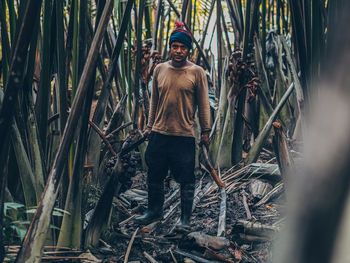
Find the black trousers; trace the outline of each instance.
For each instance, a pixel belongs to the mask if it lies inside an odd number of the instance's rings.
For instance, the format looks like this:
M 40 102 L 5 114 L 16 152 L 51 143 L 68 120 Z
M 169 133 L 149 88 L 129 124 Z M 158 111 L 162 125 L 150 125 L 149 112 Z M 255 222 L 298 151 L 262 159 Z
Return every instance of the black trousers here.
M 194 170 L 195 164 L 195 138 L 191 137 L 173 136 L 164 135 L 153 131 L 150 135 L 148 146 L 145 153 L 145 160 L 148 167 L 148 182 L 152 184 L 157 184 L 163 182 L 168 172 L 168 168 L 172 173 L 176 181 L 181 184 L 194 184 L 195 182 Z

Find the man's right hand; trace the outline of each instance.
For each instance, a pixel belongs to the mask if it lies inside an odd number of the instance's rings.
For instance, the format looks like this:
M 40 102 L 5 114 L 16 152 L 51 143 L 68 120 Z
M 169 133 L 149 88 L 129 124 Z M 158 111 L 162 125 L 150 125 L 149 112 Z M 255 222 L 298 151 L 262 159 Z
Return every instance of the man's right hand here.
M 147 129 L 143 132 L 143 136 L 147 138 L 149 138 L 150 134 L 152 129 L 150 128 L 145 128 Z

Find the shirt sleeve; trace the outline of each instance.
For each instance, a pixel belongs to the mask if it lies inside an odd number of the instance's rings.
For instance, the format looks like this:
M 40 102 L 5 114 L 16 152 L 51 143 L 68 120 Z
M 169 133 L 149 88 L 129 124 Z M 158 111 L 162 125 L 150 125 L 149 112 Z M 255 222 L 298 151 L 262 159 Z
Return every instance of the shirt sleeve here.
M 151 97 L 149 112 L 148 124 L 147 125 L 148 128 L 152 128 L 154 123 L 156 112 L 158 104 L 159 95 L 158 88 L 158 75 L 159 69 L 157 66 L 154 71 L 152 84 Z
M 202 68 L 200 68 L 197 80 L 197 88 L 196 97 L 198 105 L 198 115 L 202 133 L 211 131 L 210 112 L 209 100 L 208 89 L 208 84 L 205 72 Z

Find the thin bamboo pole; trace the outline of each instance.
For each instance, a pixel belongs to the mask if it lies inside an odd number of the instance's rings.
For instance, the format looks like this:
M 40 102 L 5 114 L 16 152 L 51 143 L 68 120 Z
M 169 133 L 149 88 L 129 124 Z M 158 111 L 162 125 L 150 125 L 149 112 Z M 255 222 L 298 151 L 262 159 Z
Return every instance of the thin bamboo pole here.
M 234 165 L 238 163 L 242 158 L 242 146 L 243 136 L 244 122 L 243 117 L 245 105 L 246 93 L 246 89 L 243 89 L 238 96 L 238 101 L 237 112 L 234 126 L 235 128 L 234 133 L 234 137 L 232 147 L 232 164 Z M 251 17 L 251 0 L 247 0 L 246 4 L 245 23 L 244 34 L 243 49 L 243 53 L 242 58 L 244 62 L 247 56 L 248 50 L 248 46 L 250 33 L 249 33 Z
M 222 36 L 221 19 L 222 13 L 221 0 L 217 0 L 216 3 L 216 23 L 217 43 L 217 57 L 218 61 L 217 74 L 217 88 L 219 92 L 221 90 L 221 86 L 222 70 Z
M 51 30 L 52 5 L 50 0 L 44 1 L 43 36 L 43 40 L 40 64 L 41 64 L 40 80 L 38 96 L 36 106 L 36 112 L 38 124 L 39 133 L 42 146 L 45 151 L 46 150 L 47 125 L 49 106 L 49 98 L 51 94 Z
M 63 1 L 56 0 L 56 23 L 57 29 L 56 27 L 57 47 L 57 65 L 58 75 L 56 85 L 56 96 L 58 100 L 60 119 L 59 123 L 60 133 L 62 134 L 64 130 L 65 125 L 67 118 L 67 91 L 66 72 L 65 67 L 66 55 L 64 43 L 64 31 L 63 8 Z
M 292 83 L 283 96 L 271 115 L 268 120 L 264 127 L 259 134 L 256 140 L 250 150 L 247 157 L 244 161 L 246 165 L 250 164 L 256 161 L 261 150 L 264 142 L 268 136 L 273 123 L 277 117 L 281 109 L 282 109 L 290 95 L 295 87 L 293 83 Z
M 142 39 L 142 28 L 143 14 L 145 2 L 144 0 L 140 0 L 139 3 L 139 8 L 137 29 L 136 36 L 137 45 L 136 50 L 136 60 L 135 64 L 134 81 L 134 88 L 133 93 L 135 96 L 134 104 L 135 108 L 134 114 L 132 117 L 132 119 L 134 123 L 134 128 L 138 128 L 137 127 L 139 112 L 139 101 L 140 85 L 141 71 Z
M 208 18 L 206 22 L 205 28 L 202 35 L 200 43 L 200 47 L 203 49 L 206 38 L 209 25 L 211 17 L 212 14 L 215 6 L 215 1 L 217 0 L 213 0 L 210 7 Z M 200 62 L 201 56 L 197 56 L 196 62 L 197 66 Z
M 5 4 L 3 0 L 1 0 L 0 3 L 0 14 L 1 34 L 1 38 L 2 58 L 2 62 L 3 80 L 3 84 L 4 88 L 6 86 L 8 71 L 8 67 L 10 63 L 11 50 L 7 27 L 6 18 L 6 9 L 4 4 Z

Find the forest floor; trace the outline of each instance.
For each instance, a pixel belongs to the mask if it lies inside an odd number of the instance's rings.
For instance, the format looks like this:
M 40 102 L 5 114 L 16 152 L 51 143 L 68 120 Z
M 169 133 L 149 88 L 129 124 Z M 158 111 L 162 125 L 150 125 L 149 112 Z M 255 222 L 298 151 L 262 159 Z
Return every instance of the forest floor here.
M 146 183 L 147 173 L 143 170 L 138 170 L 132 180 L 131 188 L 113 199 L 114 209 L 111 220 L 111 227 L 101 235 L 100 247 L 90 251 L 102 262 L 110 263 L 129 262 L 240 262 L 270 262 L 274 237 L 284 220 L 285 197 L 282 190 L 260 205 L 256 204 L 273 189 L 275 190 L 282 182 L 275 159 L 270 151 L 266 150 L 261 155 L 257 164 L 246 167 L 234 167 L 228 170 L 221 171 L 221 176 L 226 185 L 226 208 L 221 206 L 222 193 L 213 181 L 205 168 L 196 170 L 196 193 L 197 203 L 192 215 L 190 233 L 175 233 L 174 228 L 180 217 L 181 211 L 180 206 L 179 187 L 169 174 L 165 181 L 165 195 L 164 215 L 162 220 L 146 226 L 136 224 L 132 219 L 146 210 L 147 204 L 147 188 Z M 220 214 L 224 216 L 226 212 L 226 217 L 219 226 Z M 221 237 L 217 237 L 220 226 Z

